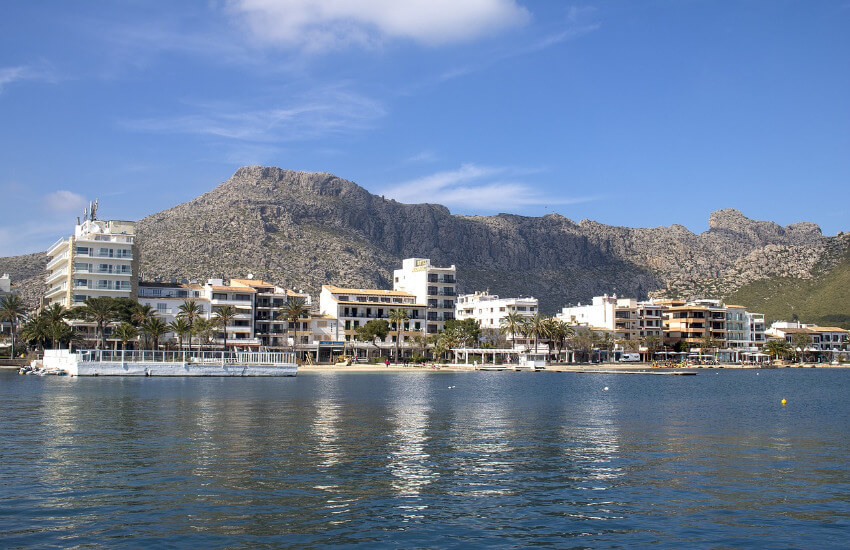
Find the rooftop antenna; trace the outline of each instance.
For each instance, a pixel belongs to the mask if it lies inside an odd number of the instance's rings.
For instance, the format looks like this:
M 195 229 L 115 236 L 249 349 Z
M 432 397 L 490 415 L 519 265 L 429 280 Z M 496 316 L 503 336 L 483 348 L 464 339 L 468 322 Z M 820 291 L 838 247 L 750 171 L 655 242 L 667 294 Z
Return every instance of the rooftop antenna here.
M 96 214 L 98 207 L 98 199 L 95 199 L 93 203 L 92 202 L 91 215 L 91 220 L 94 221 L 96 220 Z

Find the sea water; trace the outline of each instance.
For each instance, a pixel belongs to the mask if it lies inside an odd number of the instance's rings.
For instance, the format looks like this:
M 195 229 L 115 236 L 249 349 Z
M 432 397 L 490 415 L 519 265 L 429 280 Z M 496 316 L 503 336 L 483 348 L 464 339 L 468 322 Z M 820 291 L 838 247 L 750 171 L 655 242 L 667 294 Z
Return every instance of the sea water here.
M 697 376 L 498 372 L 306 373 L 288 379 L 160 379 L 37 377 L 0 372 L 0 547 L 100 546 L 121 547 L 301 547 L 305 546 L 400 547 L 704 547 L 843 547 L 850 541 L 850 370 L 785 369 L 781 370 L 701 370 Z

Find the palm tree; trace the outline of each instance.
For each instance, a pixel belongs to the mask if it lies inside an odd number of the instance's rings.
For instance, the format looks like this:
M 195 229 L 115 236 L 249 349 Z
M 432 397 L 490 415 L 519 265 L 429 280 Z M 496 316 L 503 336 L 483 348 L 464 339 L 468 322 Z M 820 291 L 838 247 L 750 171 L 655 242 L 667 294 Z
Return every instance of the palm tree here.
M 507 337 L 511 339 L 512 349 L 515 348 L 516 335 L 520 333 L 525 322 L 525 317 L 518 313 L 519 312 L 512 311 L 500 320 L 500 331 Z
M 192 336 L 194 333 L 195 324 L 202 318 L 203 312 L 203 308 L 193 300 L 188 300 L 179 306 L 179 312 L 177 317 L 183 319 L 187 322 L 189 330 L 189 351 L 191 354 L 192 348 Z
M 113 298 L 109 297 L 93 297 L 85 300 L 84 305 L 78 309 L 83 318 L 96 323 L 98 342 L 98 349 L 105 349 L 106 345 L 105 334 L 105 327 L 116 318 L 116 306 Z
M 238 313 L 237 309 L 233 306 L 229 305 L 225 305 L 217 308 L 214 314 L 214 319 L 217 324 L 223 331 L 223 347 L 226 352 L 227 346 L 227 327 Z
M 179 350 L 182 351 L 183 347 L 183 336 L 191 332 L 191 327 L 186 319 L 182 317 L 177 317 L 173 322 L 169 323 L 169 329 L 177 335 L 179 344 Z
M 537 313 L 532 317 L 527 319 L 525 325 L 528 335 L 534 337 L 534 353 L 537 354 L 538 341 L 541 336 L 545 336 L 547 325 L 547 318 L 538 313 Z
M 557 357 L 559 358 L 566 341 L 573 333 L 573 329 L 570 324 L 556 318 L 551 318 L 547 324 L 547 335 L 556 346 L 557 352 Z
M 43 349 L 45 344 L 52 336 L 49 323 L 46 317 L 40 315 L 29 319 L 21 328 L 21 335 L 27 343 L 33 345 L 36 349 L 41 348 Z
M 136 338 L 139 334 L 139 330 L 134 325 L 124 322 L 115 328 L 114 333 L 115 337 L 122 342 L 122 350 L 126 350 L 127 342 Z
M 67 338 L 72 330 L 70 326 L 66 324 L 64 320 L 69 316 L 69 311 L 57 303 L 53 303 L 43 309 L 38 315 L 45 317 L 46 329 L 52 340 L 52 347 L 57 349 L 57 342 Z
M 216 327 L 216 322 L 212 319 L 208 319 L 201 317 L 196 320 L 191 334 L 198 335 L 199 346 L 202 348 L 203 344 L 209 342 Z M 191 336 L 190 338 L 190 345 L 191 343 Z
M 0 299 L 0 321 L 6 321 L 10 323 L 11 335 L 11 349 L 10 358 L 14 358 L 16 341 L 17 325 L 18 321 L 24 318 L 28 310 L 18 295 L 14 294 L 10 294 Z
M 156 316 L 156 311 L 151 305 L 145 304 L 139 304 L 135 311 L 131 314 L 130 321 L 137 326 L 145 324 L 147 321 Z
M 401 329 L 404 323 L 408 322 L 410 318 L 406 309 L 397 308 L 389 311 L 389 321 L 394 324 L 396 333 L 396 362 L 399 363 L 399 355 L 400 349 L 399 349 L 401 338 Z
M 285 317 L 294 331 L 293 350 L 297 352 L 298 336 L 298 323 L 300 318 L 309 312 L 304 299 L 300 297 L 291 297 L 288 301 L 282 312 Z
M 770 340 L 764 344 L 763 349 L 766 353 L 774 358 L 784 358 L 789 356 L 793 352 L 793 348 L 786 340 L 782 339 L 783 340 Z
M 153 343 L 153 350 L 156 351 L 158 347 L 159 338 L 169 331 L 168 325 L 158 317 L 154 316 L 141 326 L 142 332 L 150 337 Z
M 146 323 L 157 314 L 153 306 L 146 304 L 137 304 L 130 316 L 130 322 L 139 328 Z M 147 334 L 142 332 L 143 337 L 147 340 Z M 147 346 L 147 341 L 145 341 L 145 346 Z

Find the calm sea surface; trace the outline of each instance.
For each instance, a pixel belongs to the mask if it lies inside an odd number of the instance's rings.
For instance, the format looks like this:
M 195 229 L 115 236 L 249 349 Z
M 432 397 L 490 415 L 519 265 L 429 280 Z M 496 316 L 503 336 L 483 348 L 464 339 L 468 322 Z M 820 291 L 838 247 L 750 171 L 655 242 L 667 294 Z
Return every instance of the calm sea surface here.
M 714 547 L 817 548 L 850 546 L 850 370 L 789 369 L 774 371 L 702 371 L 694 377 L 537 373 L 302 373 L 291 379 L 150 379 L 39 377 L 0 373 L 0 547 L 124 546 L 129 547 L 286 547 L 290 546 L 429 547 Z

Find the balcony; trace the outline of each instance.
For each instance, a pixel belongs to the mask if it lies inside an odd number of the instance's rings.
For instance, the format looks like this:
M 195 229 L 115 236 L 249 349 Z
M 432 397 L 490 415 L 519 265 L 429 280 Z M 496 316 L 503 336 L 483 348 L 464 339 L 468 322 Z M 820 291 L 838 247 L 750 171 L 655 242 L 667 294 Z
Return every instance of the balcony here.
M 77 242 L 92 243 L 98 244 L 109 243 L 132 244 L 134 241 L 134 236 L 128 235 L 93 234 L 84 234 L 77 239 Z
M 49 255 L 51 251 L 63 244 L 67 244 L 69 239 L 65 238 L 61 238 L 55 242 L 46 250 Z
M 49 297 L 59 293 L 65 292 L 67 289 L 67 284 L 65 283 L 60 284 L 62 285 L 57 285 L 53 287 L 52 287 L 47 291 L 46 296 Z
M 49 284 L 54 281 L 58 278 L 67 274 L 69 269 L 64 268 L 54 272 L 49 273 L 46 279 L 46 283 Z
M 69 256 L 67 251 L 57 256 L 52 258 L 47 264 L 46 269 L 49 270 L 68 258 Z

